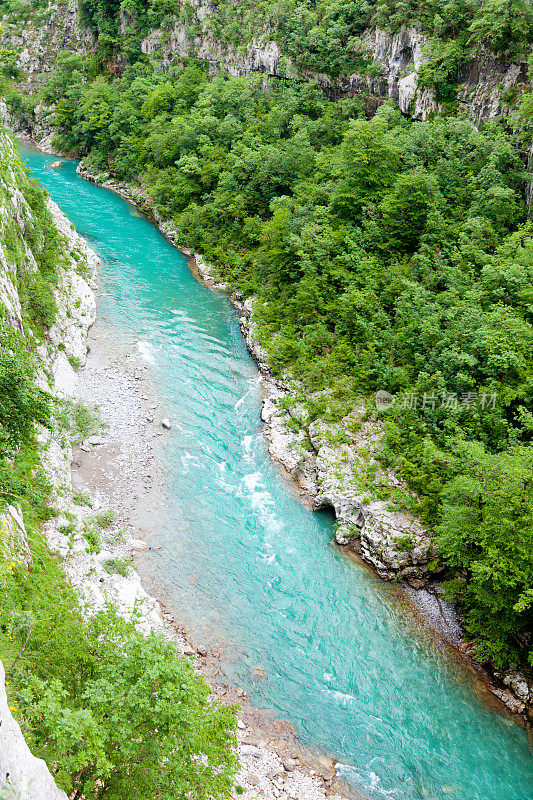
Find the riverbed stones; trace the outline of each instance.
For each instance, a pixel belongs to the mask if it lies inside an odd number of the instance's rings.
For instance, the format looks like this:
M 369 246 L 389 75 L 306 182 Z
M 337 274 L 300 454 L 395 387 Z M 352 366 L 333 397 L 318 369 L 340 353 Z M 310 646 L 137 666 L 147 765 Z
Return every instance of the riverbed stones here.
M 252 675 L 255 679 L 262 680 L 268 678 L 267 673 L 265 669 L 260 664 L 251 668 L 250 671 Z
M 242 744 L 239 749 L 241 755 L 246 756 L 252 756 L 256 758 L 261 758 L 262 752 L 260 748 L 256 746 L 249 744 Z
M 164 429 L 169 430 L 171 429 L 171 424 L 168 418 L 163 418 L 161 421 L 161 425 Z

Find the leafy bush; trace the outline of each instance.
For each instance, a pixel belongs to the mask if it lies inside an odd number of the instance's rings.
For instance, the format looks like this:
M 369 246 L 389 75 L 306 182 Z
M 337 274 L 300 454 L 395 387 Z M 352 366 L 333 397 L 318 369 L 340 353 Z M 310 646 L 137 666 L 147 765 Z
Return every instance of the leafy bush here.
M 125 577 L 128 575 L 130 567 L 128 560 L 124 559 L 116 558 L 112 558 L 106 560 L 103 565 L 105 570 L 110 574 L 115 573 Z
M 234 747 L 236 720 L 233 708 L 210 701 L 210 690 L 202 680 L 194 676 L 191 661 L 178 655 L 173 644 L 153 634 L 146 638 L 136 632 L 133 623 L 125 621 L 111 608 L 86 616 L 39 535 L 32 537 L 32 561 L 29 565 L 1 563 L 0 574 L 3 602 L 0 611 L 0 652 L 9 673 L 10 700 L 17 710 L 25 736 L 32 739 L 32 751 L 47 760 L 59 785 L 72 796 L 121 798 L 128 797 L 202 799 L 228 797 L 237 765 Z
M 112 526 L 115 521 L 117 517 L 117 512 L 113 509 L 109 509 L 95 515 L 95 521 L 98 526 L 103 529 L 106 529 Z
M 72 443 L 78 444 L 91 436 L 101 433 L 106 427 L 101 415 L 101 411 L 98 406 L 90 407 L 81 401 L 64 400 L 56 403 L 56 422 L 59 430 L 67 432 Z
M 74 492 L 72 496 L 72 501 L 77 505 L 83 506 L 87 506 L 92 507 L 92 502 L 90 497 L 88 494 L 81 492 Z
M 468 631 L 476 638 L 479 658 L 491 661 L 500 667 L 519 662 L 525 650 L 529 655 L 529 662 L 533 666 L 533 649 L 531 645 L 531 631 L 533 627 L 533 557 L 531 548 L 533 525 L 533 452 L 531 447 L 514 447 L 505 453 L 488 454 L 478 442 L 460 446 L 458 455 L 460 462 L 457 476 L 445 487 L 442 520 L 439 529 L 439 546 L 446 563 L 454 570 L 467 571 L 468 578 L 457 584 L 455 592 L 466 606 L 466 622 Z

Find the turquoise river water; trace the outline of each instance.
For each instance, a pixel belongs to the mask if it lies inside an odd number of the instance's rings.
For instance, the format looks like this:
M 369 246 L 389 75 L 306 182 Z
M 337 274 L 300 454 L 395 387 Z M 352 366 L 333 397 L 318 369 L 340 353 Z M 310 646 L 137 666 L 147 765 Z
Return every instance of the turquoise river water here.
M 257 371 L 240 336 L 235 312 L 227 298 L 194 280 L 183 257 L 154 227 L 118 196 L 78 178 L 72 160 L 51 171 L 52 158 L 23 148 L 29 167 L 102 258 L 100 317 L 118 336 L 135 341 L 150 367 L 150 376 L 173 427 L 165 444 L 168 497 L 163 498 L 173 522 L 159 530 L 153 567 L 182 618 L 200 640 L 219 644 L 222 668 L 229 679 L 251 692 L 255 705 L 271 708 L 295 724 L 302 740 L 335 756 L 342 763 L 341 774 L 371 800 L 533 800 L 533 762 L 524 730 L 485 707 L 467 671 L 405 612 L 396 589 L 386 586 L 361 566 L 345 558 L 332 544 L 332 518 L 310 512 L 299 502 L 269 458 L 260 426 L 261 397 Z M 268 678 L 254 681 L 250 669 L 260 664 Z

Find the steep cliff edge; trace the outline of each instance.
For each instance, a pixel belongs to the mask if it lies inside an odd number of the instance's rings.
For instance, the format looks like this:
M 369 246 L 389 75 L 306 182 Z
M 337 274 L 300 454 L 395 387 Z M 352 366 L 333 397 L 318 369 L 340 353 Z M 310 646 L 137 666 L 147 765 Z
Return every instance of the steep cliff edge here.
M 120 74 L 128 61 L 127 52 L 130 40 L 137 42 L 140 53 L 158 62 L 163 72 L 191 56 L 209 63 L 211 73 L 224 69 L 236 77 L 255 73 L 305 81 L 315 81 L 332 97 L 354 96 L 363 98 L 368 112 L 372 113 L 382 102 L 388 100 L 398 104 L 403 113 L 417 119 L 426 119 L 429 114 L 467 110 L 477 122 L 507 115 L 514 109 L 522 93 L 531 88 L 528 72 L 527 50 L 511 61 L 496 56 L 480 45 L 467 51 L 455 73 L 457 85 L 456 98 L 451 102 L 443 102 L 421 80 L 420 69 L 427 62 L 429 38 L 413 23 L 394 32 L 374 26 L 368 28 L 354 46 L 366 65 L 362 71 L 346 72 L 334 77 L 325 73 L 298 68 L 287 54 L 275 27 L 258 19 L 243 45 L 237 47 L 214 33 L 213 18 L 217 10 L 208 2 L 197 0 L 165 16 L 161 23 L 150 28 L 138 21 L 135 11 L 120 11 L 117 34 L 120 43 L 118 52 L 107 60 L 107 68 L 113 74 Z M 70 0 L 64 4 L 51 3 L 33 18 L 18 18 L 11 13 L 2 18 L 3 31 L 0 36 L 0 42 L 12 51 L 21 88 L 32 95 L 48 78 L 59 53 L 65 51 L 89 54 L 97 51 L 97 38 L 81 17 L 77 0 Z M 26 117 L 14 108 L 9 118 L 13 126 L 39 140 L 50 133 L 51 109 L 41 102 Z
M 13 706 L 9 704 L 6 692 L 6 677 L 3 665 L 0 661 L 0 796 L 7 799 L 14 798 L 18 800 L 36 800 L 42 798 L 49 800 L 66 800 L 67 795 L 57 787 L 44 761 L 36 757 L 32 754 L 19 725 L 12 715 Z M 0 515 L 0 557 L 17 560 L 29 558 L 29 550 L 25 526 L 19 509 L 9 506 L 5 512 Z
M 11 138 L 0 129 L 0 218 L 3 242 L 0 246 L 0 308 L 3 316 L 2 351 L 9 340 L 9 328 L 15 329 L 21 347 L 33 358 L 36 369 L 35 379 L 39 387 L 58 396 L 69 397 L 76 382 L 76 367 L 84 361 L 86 353 L 85 335 L 95 318 L 94 280 L 98 259 L 74 231 L 72 226 L 56 205 L 33 184 L 25 173 Z M 30 800 L 45 797 L 50 800 L 63 800 L 67 796 L 58 789 L 44 761 L 33 756 L 8 703 L 4 681 L 4 668 L 0 662 L 0 796 Z M 24 521 L 20 509 L 10 504 L 0 517 L 0 575 L 10 569 L 10 565 L 32 562 Z M 70 463 L 69 452 L 49 430 L 41 428 L 38 439 L 43 463 L 50 481 L 62 491 Z M 54 257 L 57 261 L 57 271 L 47 269 L 50 265 L 46 258 L 46 238 L 56 242 Z M 3 486 L 3 499 L 11 490 Z
M 389 100 L 397 103 L 403 113 L 417 119 L 425 119 L 430 113 L 442 113 L 445 106 L 450 110 L 450 104 L 438 103 L 433 90 L 419 87 L 420 67 L 425 63 L 428 38 L 414 27 L 403 27 L 395 34 L 378 28 L 369 28 L 361 38 L 360 48 L 373 68 L 370 74 L 355 72 L 333 78 L 326 74 L 297 69 L 269 31 L 250 42 L 243 51 L 222 46 L 207 29 L 201 35 L 189 36 L 190 27 L 177 20 L 169 31 L 156 29 L 143 38 L 141 45 L 143 53 L 160 58 L 163 67 L 168 68 L 179 59 L 192 55 L 209 62 L 212 70 L 225 69 L 236 77 L 258 72 L 283 78 L 292 77 L 302 80 L 315 80 L 332 97 L 357 96 L 365 98 L 368 111 L 373 111 L 382 101 Z M 514 106 L 517 92 L 531 86 L 527 73 L 528 67 L 526 58 L 509 63 L 480 48 L 462 66 L 458 84 L 456 107 L 467 106 L 476 121 L 492 119 L 499 115 L 507 115 Z M 209 16 L 209 6 L 200 3 L 196 9 L 197 20 L 202 24 Z M 124 31 L 127 26 L 123 18 Z

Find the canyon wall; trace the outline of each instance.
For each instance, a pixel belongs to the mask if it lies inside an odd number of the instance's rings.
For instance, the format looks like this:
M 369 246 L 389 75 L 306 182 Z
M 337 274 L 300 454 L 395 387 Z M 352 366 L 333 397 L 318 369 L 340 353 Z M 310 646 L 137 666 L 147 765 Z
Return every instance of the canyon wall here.
M 28 180 L 12 141 L 5 131 L 0 131 L 0 307 L 7 322 L 25 338 L 27 349 L 35 352 L 39 365 L 38 384 L 47 390 L 66 395 L 77 379 L 73 364 L 82 362 L 86 355 L 85 334 L 95 318 L 95 299 L 91 286 L 98 259 L 77 235 L 69 222 L 56 205 L 49 198 L 47 202 L 52 222 L 62 239 L 64 264 L 54 293 L 57 311 L 54 323 L 47 332 L 44 341 L 40 341 L 24 318 L 18 287 L 25 274 L 38 271 L 38 266 L 33 253 L 26 242 L 27 232 L 36 226 L 34 214 L 25 196 Z M 66 795 L 57 788 L 44 761 L 34 757 L 12 712 L 16 709 L 7 700 L 4 667 L 0 662 L 0 797 L 4 800 L 66 800 Z M 20 509 L 9 506 L 0 516 L 0 564 L 31 560 L 31 554 Z M 69 472 L 70 458 L 44 429 L 39 436 L 48 473 L 52 480 Z M 24 250 L 17 262 L 7 242 L 12 241 L 14 232 Z
M 178 16 L 148 33 L 141 41 L 141 52 L 159 60 L 163 72 L 186 57 L 194 56 L 209 63 L 211 71 L 225 70 L 236 76 L 258 73 L 268 76 L 289 77 L 304 81 L 315 80 L 331 97 L 362 96 L 369 114 L 383 102 L 389 100 L 397 104 L 404 113 L 418 119 L 453 108 L 456 114 L 467 108 L 476 121 L 488 120 L 511 111 L 517 95 L 522 89 L 532 87 L 527 75 L 528 66 L 525 57 L 512 63 L 502 61 L 480 47 L 460 68 L 457 103 L 444 105 L 436 101 L 433 90 L 418 87 L 419 71 L 425 57 L 426 37 L 413 27 L 405 27 L 393 34 L 373 27 L 363 35 L 360 46 L 374 67 L 372 75 L 355 73 L 333 79 L 329 75 L 298 71 L 281 49 L 273 30 L 261 30 L 259 23 L 256 36 L 245 46 L 235 49 L 216 40 L 208 25 L 211 12 L 209 3 L 200 0 L 191 4 L 195 17 L 195 25 L 185 24 Z M 69 0 L 65 5 L 52 3 L 40 19 L 26 21 L 22 26 L 9 16 L 2 19 L 3 32 L 0 36 L 0 42 L 18 52 L 17 64 L 23 73 L 22 86 L 31 93 L 46 79 L 60 50 L 91 53 L 96 43 L 89 29 L 82 24 L 76 0 Z M 49 127 L 50 109 L 38 104 L 34 114 L 36 131 L 26 131 L 42 138 Z M 135 27 L 135 18 L 121 11 L 119 31 L 124 36 Z M 124 57 L 118 56 L 111 69 L 120 71 L 124 66 Z

